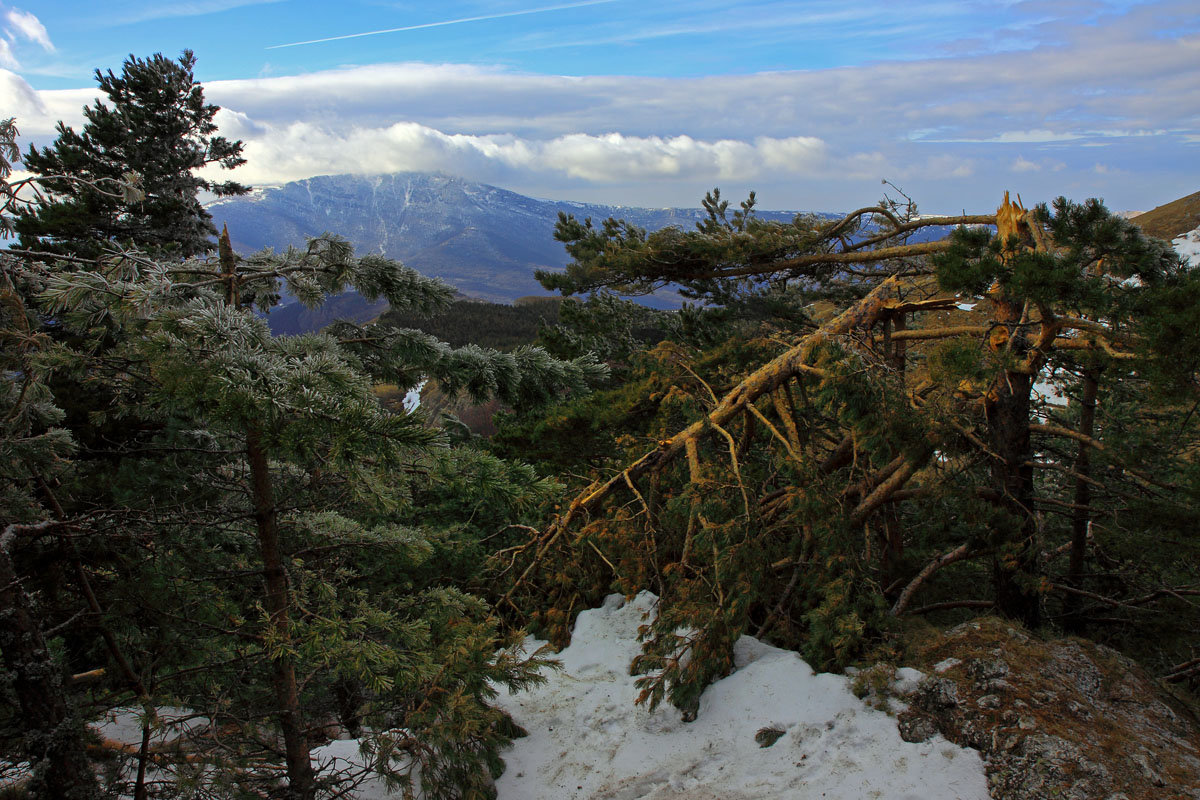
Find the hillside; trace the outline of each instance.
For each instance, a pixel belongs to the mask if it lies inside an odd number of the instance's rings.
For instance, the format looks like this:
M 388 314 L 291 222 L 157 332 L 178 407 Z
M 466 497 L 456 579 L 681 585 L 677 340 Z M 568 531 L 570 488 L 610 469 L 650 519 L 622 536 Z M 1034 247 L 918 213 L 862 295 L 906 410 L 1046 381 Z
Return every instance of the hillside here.
M 1149 234 L 1168 241 L 1200 227 L 1200 192 L 1196 192 L 1134 217 L 1132 221 Z

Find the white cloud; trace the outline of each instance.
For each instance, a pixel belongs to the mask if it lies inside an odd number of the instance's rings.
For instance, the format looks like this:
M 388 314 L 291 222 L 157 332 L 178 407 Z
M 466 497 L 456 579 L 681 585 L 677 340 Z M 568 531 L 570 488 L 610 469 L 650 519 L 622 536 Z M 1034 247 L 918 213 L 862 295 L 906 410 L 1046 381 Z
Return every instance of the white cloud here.
M 55 48 L 50 39 L 45 27 L 34 14 L 15 8 L 11 8 L 5 13 L 6 26 L 6 32 L 16 35 L 36 43 L 48 52 L 54 52 Z
M 1049 143 L 1073 141 L 1085 138 L 1085 134 L 1074 132 L 1056 132 L 1044 129 L 1018 131 L 1004 131 L 992 136 L 984 138 L 933 138 L 914 134 L 910 137 L 915 141 L 922 141 L 928 143 L 944 143 L 1010 144 Z
M 20 65 L 14 54 L 8 41 L 0 38 L 0 66 L 7 70 L 13 70 L 20 69 Z
M 759 137 L 751 141 L 726 140 L 706 141 L 687 137 L 639 137 L 613 133 L 594 135 L 577 133 L 541 140 L 506 134 L 484 135 L 451 134 L 410 121 L 383 127 L 357 127 L 344 132 L 304 121 L 277 127 L 258 123 L 241 114 L 222 110 L 220 120 L 222 134 L 243 139 L 248 164 L 237 172 L 238 179 L 254 183 L 276 183 L 324 174 L 343 173 L 371 174 L 398 171 L 450 171 L 485 180 L 516 173 L 544 173 L 594 184 L 670 179 L 741 181 L 769 174 L 799 176 L 819 174 L 825 169 L 827 145 L 815 137 Z
M 129 11 L 113 13 L 110 8 L 105 16 L 97 19 L 100 24 L 117 25 L 130 24 L 160 19 L 208 15 L 246 6 L 276 3 L 282 0 L 193 0 L 189 2 L 163 2 L 156 0 Z
M 524 73 L 497 67 L 459 64 L 391 63 L 204 84 L 208 99 L 223 107 L 219 121 L 224 135 L 245 140 L 248 164 L 232 174 L 244 182 L 264 184 L 335 172 L 379 173 L 394 170 L 441 170 L 531 193 L 616 202 L 696 202 L 696 187 L 776 188 L 790 207 L 838 207 L 875 194 L 880 178 L 895 179 L 929 207 L 995 206 L 992 193 L 1016 172 L 1029 193 L 1086 195 L 1101 189 L 1122 206 L 1150 206 L 1178 197 L 1194 179 L 1178 166 L 1190 162 L 1200 135 L 1200 83 L 1195 80 L 1200 35 L 1149 35 L 1146 22 L 1131 18 L 1121 25 L 1066 24 L 1039 30 L 1036 46 L 1018 52 L 989 50 L 829 69 L 685 78 L 608 75 L 581 77 Z M 14 112 L 25 135 L 49 137 L 58 118 L 79 127 L 80 107 L 97 96 L 94 89 L 34 92 L 0 77 L 0 100 L 19 94 Z M 1118 195 L 1111 173 L 1102 180 L 1090 171 L 1103 144 L 1106 163 L 1127 168 L 1120 180 L 1136 194 Z M 237 0 L 192 0 L 195 12 L 233 6 Z
M 57 121 L 62 120 L 68 124 L 78 126 L 83 122 L 82 107 L 92 101 L 96 94 L 94 90 L 71 90 L 37 91 L 25 79 L 8 69 L 0 68 L 0 108 L 5 116 L 15 117 L 23 139 L 48 137 L 53 134 Z M 3 51 L 4 40 L 0 38 L 0 51 Z
M 47 109 L 41 95 L 35 90 L 21 77 L 8 69 L 0 69 L 0 107 L 5 115 L 16 117 L 20 128 L 25 132 L 31 123 L 35 127 L 47 116 Z M 0 38 L 0 55 L 4 52 L 5 41 Z

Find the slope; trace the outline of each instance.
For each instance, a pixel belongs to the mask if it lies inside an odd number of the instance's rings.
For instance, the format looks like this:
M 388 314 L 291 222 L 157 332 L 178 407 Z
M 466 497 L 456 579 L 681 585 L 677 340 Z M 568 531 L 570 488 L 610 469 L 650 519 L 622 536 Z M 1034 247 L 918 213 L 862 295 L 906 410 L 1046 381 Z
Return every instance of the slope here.
M 1168 203 L 1132 218 L 1132 221 L 1150 235 L 1169 241 L 1200 227 L 1200 191 Z

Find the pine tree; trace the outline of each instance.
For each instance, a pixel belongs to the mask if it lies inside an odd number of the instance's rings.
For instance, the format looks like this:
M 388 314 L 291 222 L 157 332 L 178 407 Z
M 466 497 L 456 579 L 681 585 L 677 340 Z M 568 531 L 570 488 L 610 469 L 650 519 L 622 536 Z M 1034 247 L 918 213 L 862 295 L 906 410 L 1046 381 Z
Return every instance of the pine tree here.
M 449 390 L 521 403 L 538 402 L 599 377 L 604 370 L 588 357 L 562 362 L 531 346 L 505 354 L 472 346 L 452 348 L 419 331 L 339 324 L 325 334 L 274 338 L 252 307 L 271 308 L 283 287 L 309 306 L 350 287 L 410 313 L 443 308 L 454 291 L 378 255 L 356 258 L 346 241 L 326 235 L 301 248 L 237 259 L 223 235 L 218 259 L 163 263 L 135 253 L 69 261 L 70 269 L 27 251 L 5 256 L 3 307 L 3 472 L 0 613 L 15 624 L 4 627 L 5 699 L 26 712 L 0 712 L 0 734 L 17 759 L 31 761 L 38 797 L 92 797 L 97 791 L 77 706 L 87 687 L 66 677 L 87 671 L 100 708 L 141 706 L 147 745 L 135 749 L 121 791 L 143 799 L 153 778 L 205 797 L 284 795 L 307 799 L 377 774 L 396 787 L 418 786 L 430 797 L 484 797 L 514 726 L 488 702 L 498 686 L 532 682 L 545 659 L 517 657 L 487 605 L 465 590 L 477 582 L 484 537 L 505 533 L 504 520 L 521 521 L 554 487 L 527 469 L 457 445 L 418 414 L 391 413 L 374 396 L 378 381 L 408 386 L 429 375 Z M 331 719 L 362 736 L 370 767 L 350 773 L 313 765 L 309 754 Z M 183 705 L 210 719 L 211 727 L 182 753 L 152 748 L 148 737 L 162 705 Z M 73 424 L 91 440 L 85 458 L 78 455 L 53 394 L 55 386 L 89 386 Z M 123 435 L 114 439 L 91 435 L 109 420 L 119 420 Z M 46 336 L 46 319 L 65 335 Z
M 176 62 L 158 53 L 145 60 L 131 56 L 124 61 L 121 75 L 95 70 L 96 82 L 109 100 L 83 108 L 87 120 L 80 132 L 60 122 L 56 142 L 41 151 L 31 146 L 24 159 L 27 169 L 43 179 L 51 199 L 21 214 L 15 223 L 22 249 L 95 258 L 109 245 L 134 246 L 152 253 L 178 259 L 212 251 L 216 232 L 207 211 L 201 205 L 197 194 L 204 189 L 219 196 L 243 194 L 249 189 L 233 181 L 217 182 L 195 175 L 197 169 L 214 164 L 229 170 L 243 163 L 241 143 L 216 135 L 215 116 L 219 107 L 205 102 L 202 86 L 194 80 L 195 56 L 186 50 Z
M 503 354 L 471 346 L 454 349 L 416 331 L 341 325 L 328 334 L 273 338 L 250 304 L 271 305 L 285 279 L 292 294 L 310 304 L 349 287 L 407 310 L 444 308 L 453 290 L 379 256 L 356 258 L 344 240 L 324 236 L 303 249 L 236 259 L 223 235 L 220 261 L 166 265 L 134 256 L 43 277 L 40 309 L 73 334 L 69 344 L 41 342 L 30 363 L 34 375 L 68 374 L 105 388 L 88 419 L 120 416 L 129 435 L 75 468 L 45 499 L 25 498 L 31 514 L 63 524 L 84 556 L 68 586 L 89 597 L 94 624 L 106 635 L 112 701 L 144 705 L 148 727 L 159 705 L 183 705 L 205 714 L 235 748 L 202 753 L 208 772 L 193 775 L 187 761 L 142 749 L 139 776 L 148 764 L 220 796 L 260 792 L 278 783 L 275 773 L 253 766 L 281 756 L 262 743 L 262 730 L 279 732 L 288 797 L 305 798 L 362 776 L 321 773 L 310 761 L 315 728 L 333 717 L 364 735 L 373 769 L 398 785 L 419 784 L 429 797 L 482 796 L 512 727 L 488 702 L 497 684 L 523 685 L 543 662 L 505 653 L 516 640 L 500 632 L 486 605 L 462 589 L 478 568 L 467 566 L 482 509 L 508 515 L 546 495 L 550 484 L 480 453 L 453 447 L 418 415 L 389 412 L 373 396 L 376 380 L 410 385 L 426 374 L 450 389 L 524 404 L 549 397 L 603 372 L 588 358 L 562 363 L 531 347 Z M 104 653 L 80 631 L 77 652 L 92 659 Z M 71 624 L 72 604 L 66 603 L 42 625 Z M 441 482 L 458 481 L 452 502 Z
M 52 654 L 43 631 L 43 611 L 32 583 L 20 570 L 19 554 L 40 538 L 63 533 L 70 521 L 45 515 L 41 502 L 27 488 L 38 475 L 53 479 L 73 453 L 75 442 L 60 426 L 64 415 L 33 364 L 34 357 L 42 343 L 35 309 L 30 306 L 31 288 L 47 278 L 43 269 L 0 254 L 0 367 L 6 378 L 0 386 L 0 403 L 6 411 L 0 423 L 0 516 L 5 522 L 0 534 L 0 654 L 6 675 L 2 696 L 7 707 L 0 715 L 0 730 L 19 737 L 21 755 L 34 765 L 25 788 L 35 797 L 90 800 L 101 795 L 87 752 L 82 715 L 70 699 L 61 665 Z M 0 230 L 10 230 L 11 213 L 22 204 L 15 188 L 8 184 L 12 163 L 18 157 L 16 124 L 11 119 L 0 122 L 0 195 L 3 199 Z

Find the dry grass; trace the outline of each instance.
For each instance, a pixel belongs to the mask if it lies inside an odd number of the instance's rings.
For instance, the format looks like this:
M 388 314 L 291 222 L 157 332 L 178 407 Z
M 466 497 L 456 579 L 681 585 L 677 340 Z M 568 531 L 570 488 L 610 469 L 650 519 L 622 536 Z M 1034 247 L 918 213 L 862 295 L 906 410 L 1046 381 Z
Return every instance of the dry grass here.
M 1161 206 L 1135 217 L 1131 220 L 1150 235 L 1169 241 L 1178 236 L 1200 227 L 1200 191 Z

